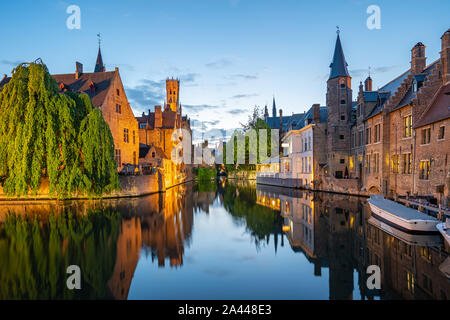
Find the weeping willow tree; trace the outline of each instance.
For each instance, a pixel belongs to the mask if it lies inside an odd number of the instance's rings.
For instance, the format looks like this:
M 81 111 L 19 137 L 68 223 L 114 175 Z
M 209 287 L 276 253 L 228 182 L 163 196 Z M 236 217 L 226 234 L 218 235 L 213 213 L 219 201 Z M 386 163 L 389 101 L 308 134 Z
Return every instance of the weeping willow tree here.
M 114 158 L 114 145 L 111 133 L 99 110 L 93 108 L 89 95 L 70 92 L 61 93 L 56 82 L 52 77 L 43 63 L 39 62 L 20 65 L 14 69 L 12 79 L 0 92 L 0 176 L 4 191 L 10 195 L 21 195 L 38 192 L 43 178 L 49 178 L 50 193 L 62 198 L 75 194 L 100 194 L 120 188 Z

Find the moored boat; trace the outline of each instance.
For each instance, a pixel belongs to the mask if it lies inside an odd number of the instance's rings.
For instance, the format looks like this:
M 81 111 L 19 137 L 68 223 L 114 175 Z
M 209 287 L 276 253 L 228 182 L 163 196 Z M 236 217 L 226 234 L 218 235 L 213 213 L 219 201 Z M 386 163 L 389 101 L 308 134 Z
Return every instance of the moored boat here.
M 448 244 L 450 245 L 450 219 L 447 218 L 446 223 L 441 223 L 436 226 L 438 230 L 442 235 L 447 243 Z
M 384 223 L 392 225 L 401 230 L 412 233 L 436 233 L 437 231 L 436 227 L 439 223 L 439 220 L 435 218 L 390 200 L 385 199 L 382 195 L 371 196 L 368 201 L 373 215 Z

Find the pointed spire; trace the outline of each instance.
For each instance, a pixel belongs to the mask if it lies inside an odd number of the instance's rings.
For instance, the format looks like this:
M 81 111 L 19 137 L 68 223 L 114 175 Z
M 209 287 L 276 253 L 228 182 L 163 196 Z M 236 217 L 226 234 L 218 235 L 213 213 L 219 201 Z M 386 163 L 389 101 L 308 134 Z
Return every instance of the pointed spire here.
M 94 72 L 96 73 L 99 72 L 105 72 L 105 68 L 103 62 L 101 51 L 101 37 L 99 33 L 98 35 L 99 47 L 97 59 Z
M 335 48 L 333 59 L 333 61 L 330 65 L 331 70 L 329 79 L 331 79 L 342 76 L 346 76 L 349 77 L 349 73 L 347 69 L 348 64 L 346 62 L 343 51 L 340 39 L 339 33 L 339 29 L 338 28 L 337 37 Z
M 277 116 L 277 112 L 275 100 L 275 98 L 273 95 L 273 102 L 272 111 L 273 117 L 276 117 Z

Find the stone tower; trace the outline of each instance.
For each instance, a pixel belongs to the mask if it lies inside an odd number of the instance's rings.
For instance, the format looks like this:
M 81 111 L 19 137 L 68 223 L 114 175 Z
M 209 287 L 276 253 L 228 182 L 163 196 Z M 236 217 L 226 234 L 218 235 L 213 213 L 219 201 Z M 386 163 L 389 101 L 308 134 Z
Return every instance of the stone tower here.
M 179 101 L 179 93 L 180 83 L 179 79 L 175 79 L 171 78 L 173 79 L 167 79 L 166 82 L 166 92 L 167 100 L 165 109 L 167 110 L 169 109 L 175 112 L 179 112 L 180 108 Z
M 426 48 L 424 44 L 421 42 L 419 42 L 412 48 L 411 53 L 411 70 L 413 74 L 418 74 L 422 73 L 426 66 L 425 48 Z
M 328 133 L 327 137 L 328 155 L 328 162 L 327 175 L 341 178 L 345 176 L 349 169 L 348 166 L 350 146 L 350 126 L 352 106 L 352 99 L 351 78 L 349 74 L 338 31 L 333 60 L 330 66 L 331 70 L 329 79 L 327 82 L 327 94 L 326 98 L 328 110 Z

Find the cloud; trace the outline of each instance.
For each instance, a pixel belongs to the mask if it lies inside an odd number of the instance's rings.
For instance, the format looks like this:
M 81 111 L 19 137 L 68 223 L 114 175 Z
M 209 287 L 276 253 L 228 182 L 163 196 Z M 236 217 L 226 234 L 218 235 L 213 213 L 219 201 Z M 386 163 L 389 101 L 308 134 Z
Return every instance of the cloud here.
M 382 67 L 372 68 L 370 69 L 370 73 L 373 74 L 379 74 L 388 72 L 397 68 L 399 66 L 380 66 Z M 349 71 L 353 78 L 354 77 L 360 77 L 366 75 L 368 75 L 368 69 L 355 69 Z
M 240 99 L 253 97 L 260 96 L 257 94 L 238 94 L 231 97 L 233 99 Z
M 208 110 L 216 110 L 220 108 L 219 106 L 216 106 L 204 104 L 205 105 L 182 105 L 183 109 L 183 110 L 187 110 L 192 113 L 197 113 Z
M 237 109 L 233 109 L 226 111 L 230 114 L 233 115 L 238 115 L 243 113 L 247 113 L 249 111 L 246 109 L 235 108 Z
M 219 59 L 206 64 L 205 66 L 208 68 L 218 69 L 221 68 L 227 67 L 233 65 L 234 62 L 229 58 L 221 58 Z
M 9 65 L 7 66 L 15 67 L 20 64 L 24 62 L 24 61 L 15 60 L 17 61 L 8 60 L 0 60 L 0 64 Z
M 230 80 L 237 79 L 250 80 L 254 80 L 258 79 L 258 75 L 244 74 L 235 74 L 225 77 L 225 79 Z
M 132 88 L 130 87 L 126 88 L 127 95 L 130 101 L 130 102 L 134 103 L 134 107 L 142 110 L 146 110 L 155 105 L 160 105 L 164 101 L 165 97 L 165 80 L 156 81 L 150 80 L 142 80 L 140 84 Z

